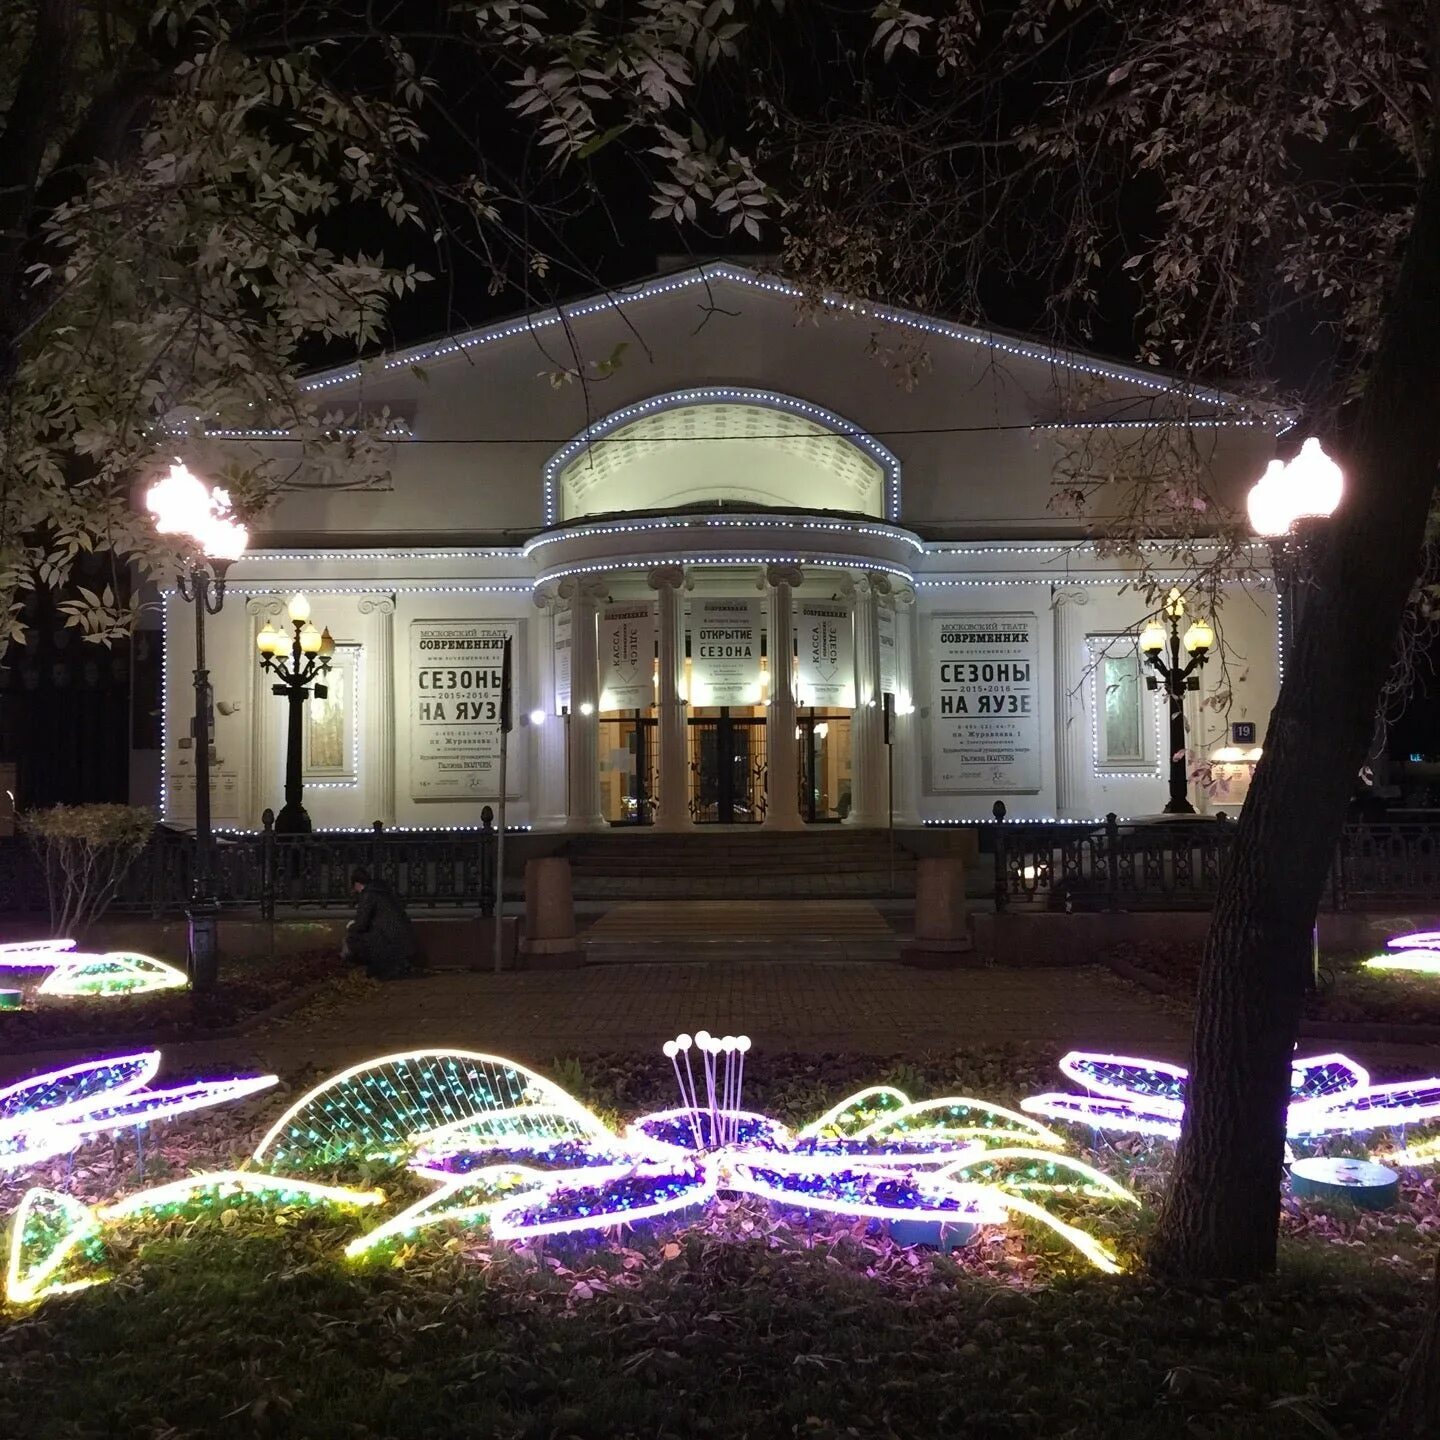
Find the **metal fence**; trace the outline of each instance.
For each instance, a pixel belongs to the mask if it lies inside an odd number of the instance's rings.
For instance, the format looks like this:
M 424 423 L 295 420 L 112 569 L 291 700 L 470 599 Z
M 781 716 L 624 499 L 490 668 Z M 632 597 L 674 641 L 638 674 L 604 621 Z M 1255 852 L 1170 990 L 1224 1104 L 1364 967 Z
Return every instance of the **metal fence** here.
M 997 823 L 982 830 L 993 858 L 995 909 L 1110 910 L 1208 909 L 1219 887 L 1225 855 L 1236 829 L 1233 822 L 1120 823 L 1114 814 L 1095 824 L 1009 822 L 997 806 Z M 349 875 L 358 866 L 385 880 L 412 909 L 472 908 L 491 916 L 495 902 L 495 830 L 489 822 L 472 832 L 384 830 L 377 822 L 370 833 L 279 836 L 270 831 L 216 837 L 215 890 L 221 906 L 273 916 L 278 909 L 348 908 L 353 902 Z M 1400 822 L 1347 825 L 1338 846 L 1326 898 L 1336 911 L 1440 905 L 1440 823 Z M 160 915 L 183 910 L 190 896 L 194 838 L 185 833 L 161 828 L 125 877 L 111 907 L 116 912 Z M 43 912 L 47 905 L 43 875 L 28 845 L 17 839 L 0 842 L 0 912 Z
M 412 908 L 473 907 L 486 917 L 494 912 L 496 831 L 488 821 L 474 832 L 412 832 L 384 829 L 377 821 L 369 833 L 278 835 L 268 828 L 255 834 L 217 835 L 214 852 L 215 895 L 223 908 L 257 910 L 268 919 L 280 908 L 348 908 L 355 904 L 349 877 L 358 866 L 384 881 Z M 189 833 L 159 828 L 121 883 L 110 907 L 111 912 L 161 914 L 183 909 L 190 896 L 195 841 Z M 43 911 L 47 906 L 43 875 L 29 847 L 18 840 L 0 846 L 0 911 Z
M 999 911 L 1020 908 L 1059 910 L 1209 909 L 1219 888 L 1225 855 L 1236 831 L 1233 821 L 1120 822 L 1113 813 L 1098 823 L 1031 823 L 1006 821 L 1003 806 L 997 806 L 996 825 L 987 828 L 993 847 L 995 907 Z M 1333 910 L 1364 910 L 1396 905 L 1440 905 L 1440 825 L 1407 822 L 1346 825 L 1338 844 L 1327 890 L 1327 904 Z

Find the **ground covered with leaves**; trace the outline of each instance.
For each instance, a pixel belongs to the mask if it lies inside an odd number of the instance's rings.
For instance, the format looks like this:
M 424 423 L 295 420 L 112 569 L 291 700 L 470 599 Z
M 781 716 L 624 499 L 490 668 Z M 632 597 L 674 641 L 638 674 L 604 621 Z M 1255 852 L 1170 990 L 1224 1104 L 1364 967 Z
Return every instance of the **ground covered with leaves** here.
M 102 1043 L 163 1043 L 198 1038 L 244 1025 L 277 1005 L 303 997 L 341 974 L 344 968 L 332 948 L 273 957 L 227 957 L 214 988 L 198 995 L 185 988 L 130 995 L 70 997 L 36 994 L 45 971 L 0 972 L 0 983 L 25 990 L 25 1009 L 0 1012 L 0 1055 L 30 1049 Z
M 899 1247 L 861 1225 L 811 1222 L 751 1200 L 721 1201 L 688 1226 L 637 1229 L 599 1243 L 493 1244 L 483 1229 L 454 1226 L 359 1262 L 342 1258 L 345 1242 L 377 1219 L 246 1203 L 203 1220 L 134 1225 L 106 1237 L 111 1282 L 0 1317 L 0 1435 L 50 1440 L 119 1435 L 165 1440 L 205 1436 L 428 1437 L 955 1436 L 1094 1439 L 1371 1436 L 1422 1321 L 1426 1267 L 1440 1227 L 1436 1172 L 1406 1170 L 1403 1205 L 1388 1214 L 1333 1214 L 1287 1202 L 1284 1270 L 1276 1283 L 1237 1291 L 1175 1290 L 1132 1276 L 1100 1277 L 1042 1231 L 1022 1224 L 992 1229 L 951 1257 Z M 917 1096 L 961 1092 L 1008 1102 L 1053 1080 L 1049 1058 L 1012 1050 L 965 1053 L 896 1065 L 844 1058 L 767 1056 L 745 1098 L 756 1107 L 799 1123 L 858 1085 L 887 1080 Z M 3 1186 L 0 1207 L 12 1211 L 25 1183 L 51 1184 L 92 1202 L 245 1156 L 267 1123 L 312 1077 L 295 1075 L 284 1092 L 175 1122 L 147 1141 L 143 1177 L 131 1140 L 96 1146 Z M 1145 1209 L 1084 1206 L 1082 1221 L 1133 1262 L 1144 1242 L 1169 1159 L 1168 1146 L 1124 1141 L 1078 1151 L 1137 1190 Z M 546 1067 L 548 1074 L 607 1113 L 629 1115 L 671 1099 L 673 1084 L 660 1057 L 596 1056 Z M 404 1173 L 381 1171 L 342 1178 L 381 1186 L 398 1206 L 419 1192 Z
M 1363 965 L 1369 954 L 1323 955 L 1320 988 L 1305 999 L 1305 1020 L 1358 1025 L 1433 1026 L 1440 1034 L 1440 976 L 1366 970 Z M 1188 1009 L 1196 992 L 1202 955 L 1200 945 L 1175 945 L 1164 947 L 1118 947 L 1108 958 L 1116 962 L 1119 973 L 1140 972 L 1152 983 L 1148 985 Z

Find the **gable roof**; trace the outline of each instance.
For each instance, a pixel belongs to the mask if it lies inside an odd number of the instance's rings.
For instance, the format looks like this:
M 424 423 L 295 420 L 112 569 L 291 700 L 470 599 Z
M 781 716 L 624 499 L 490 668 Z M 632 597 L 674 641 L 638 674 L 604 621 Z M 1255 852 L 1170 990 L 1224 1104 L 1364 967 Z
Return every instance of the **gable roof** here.
M 513 318 L 384 354 L 370 360 L 353 362 L 312 373 L 302 383 L 302 389 L 313 392 L 347 384 L 362 377 L 368 369 L 395 370 L 451 358 L 518 335 L 540 331 L 608 310 L 615 312 L 697 287 L 730 286 L 740 290 L 798 299 L 805 295 L 801 287 L 778 276 L 768 275 L 728 261 L 714 261 L 553 307 L 527 312 Z M 825 294 L 820 302 L 829 312 L 846 313 L 961 344 L 980 347 L 998 356 L 1008 356 L 1103 379 L 1122 381 L 1160 394 L 1176 394 L 1216 406 L 1238 407 L 1271 416 L 1283 423 L 1291 418 L 1278 407 L 1261 409 L 1231 392 L 1195 385 L 1166 372 L 1109 360 L 1000 331 L 984 329 L 894 306 L 850 300 L 835 294 Z

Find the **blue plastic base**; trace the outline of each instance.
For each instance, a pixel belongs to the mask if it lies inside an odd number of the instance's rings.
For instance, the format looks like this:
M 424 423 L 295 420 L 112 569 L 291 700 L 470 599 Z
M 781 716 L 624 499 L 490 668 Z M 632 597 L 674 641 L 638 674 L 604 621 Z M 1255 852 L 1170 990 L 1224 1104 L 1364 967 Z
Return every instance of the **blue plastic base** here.
M 973 1239 L 979 1227 L 972 1222 L 906 1221 L 891 1220 L 889 1224 L 890 1237 L 897 1244 L 903 1246 L 921 1246 L 936 1249 L 946 1253 L 966 1245 Z

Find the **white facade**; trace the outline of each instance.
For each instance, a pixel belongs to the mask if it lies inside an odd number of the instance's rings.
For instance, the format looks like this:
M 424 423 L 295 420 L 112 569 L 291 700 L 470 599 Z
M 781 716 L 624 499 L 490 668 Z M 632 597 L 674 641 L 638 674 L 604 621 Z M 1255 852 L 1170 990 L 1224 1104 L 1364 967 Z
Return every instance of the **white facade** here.
M 1162 695 L 1143 689 L 1132 637 L 1153 606 L 1051 506 L 1056 469 L 1074 443 L 1066 398 L 1087 387 L 1086 427 L 1157 423 L 1179 405 L 1162 377 L 893 311 L 861 316 L 835 305 L 803 320 L 785 286 L 732 266 L 712 266 L 554 312 L 314 378 L 339 409 L 388 407 L 406 423 L 386 490 L 300 490 L 280 498 L 249 556 L 232 568 L 225 609 L 206 624 L 215 699 L 214 823 L 250 829 L 281 799 L 285 708 L 256 662 L 255 633 L 300 588 L 338 644 L 331 697 L 306 716 L 306 805 L 316 828 L 473 826 L 496 793 L 494 701 L 499 639 L 514 636 L 516 717 L 507 784 L 511 823 L 587 830 L 630 819 L 674 829 L 715 821 L 793 828 L 812 820 L 909 824 L 987 819 L 999 799 L 1013 818 L 1156 814 L 1165 801 L 1169 754 Z M 1278 685 L 1273 594 L 1236 584 L 1220 616 L 1228 662 L 1208 664 L 1189 704 L 1189 750 L 1205 758 L 1229 743 L 1231 722 L 1254 722 L 1260 737 Z M 168 600 L 163 813 L 181 824 L 193 814 L 191 613 Z M 1189 398 L 1214 489 L 1235 500 L 1273 454 L 1273 427 L 1209 396 Z M 881 345 L 924 343 L 930 370 L 911 390 L 898 385 L 872 352 Z M 590 366 L 625 341 L 629 350 L 603 379 Z M 1196 803 L 1234 810 L 1241 791 Z M 892 696 L 891 754 L 885 747 L 885 694 Z M 584 372 L 558 388 L 543 371 Z

